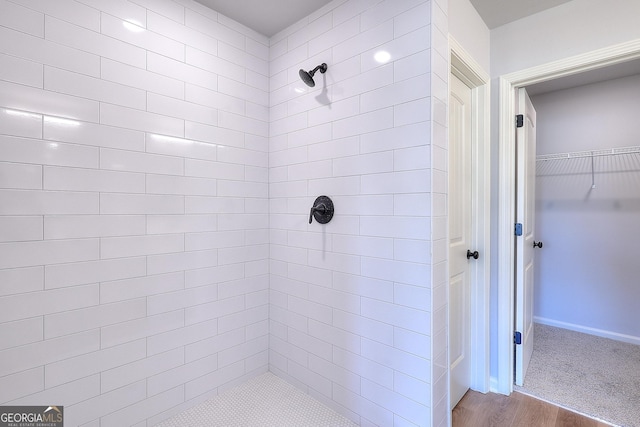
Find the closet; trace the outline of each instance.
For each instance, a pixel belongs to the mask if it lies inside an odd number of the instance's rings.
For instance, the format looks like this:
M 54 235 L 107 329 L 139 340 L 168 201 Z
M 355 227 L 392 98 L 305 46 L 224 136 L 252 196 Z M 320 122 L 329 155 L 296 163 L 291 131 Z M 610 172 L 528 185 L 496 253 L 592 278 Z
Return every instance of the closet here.
M 536 178 L 536 234 L 544 244 L 543 250 L 537 252 L 535 277 L 534 314 L 537 322 L 640 344 L 640 313 L 637 304 L 640 299 L 640 135 L 640 74 L 531 96 L 538 115 Z
M 534 319 L 536 323 L 533 355 L 521 391 L 617 425 L 640 427 L 640 409 L 636 404 L 640 396 L 640 311 L 637 303 L 640 299 L 640 151 L 640 73 L 550 91 L 546 91 L 535 85 L 527 88 L 537 114 L 536 192 L 536 238 L 545 245 L 536 252 L 534 279 Z

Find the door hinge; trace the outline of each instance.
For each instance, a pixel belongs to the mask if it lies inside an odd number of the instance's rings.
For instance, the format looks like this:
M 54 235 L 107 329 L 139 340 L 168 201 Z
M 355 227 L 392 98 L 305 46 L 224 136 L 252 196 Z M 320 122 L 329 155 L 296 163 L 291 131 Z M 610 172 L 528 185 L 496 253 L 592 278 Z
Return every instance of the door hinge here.
M 522 223 L 516 223 L 514 232 L 516 236 L 522 236 L 523 234 L 523 227 Z
M 524 116 L 523 114 L 519 114 L 517 115 L 516 116 L 516 127 L 519 128 L 524 126 Z
M 523 344 L 522 343 L 522 336 L 521 332 L 516 331 L 514 334 L 514 344 L 519 345 Z

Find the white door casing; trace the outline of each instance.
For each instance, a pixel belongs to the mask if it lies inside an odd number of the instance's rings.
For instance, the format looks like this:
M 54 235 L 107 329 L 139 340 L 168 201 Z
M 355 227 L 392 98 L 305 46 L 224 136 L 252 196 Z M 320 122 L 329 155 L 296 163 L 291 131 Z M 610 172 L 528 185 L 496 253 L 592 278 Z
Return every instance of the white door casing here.
M 490 103 L 490 77 L 473 58 L 453 37 L 449 36 L 450 58 L 450 73 L 454 75 L 470 88 L 472 93 L 472 118 L 471 145 L 473 170 L 471 171 L 472 191 L 473 196 L 471 202 L 473 214 L 471 221 L 472 247 L 480 252 L 481 256 L 471 264 L 470 275 L 470 294 L 469 307 L 471 340 L 470 359 L 470 388 L 482 392 L 488 392 L 490 387 L 489 305 L 490 293 L 490 188 L 491 181 L 490 176 L 490 123 L 489 119 Z M 447 323 L 447 344 L 450 348 L 449 340 L 451 336 Z M 448 368 L 451 363 L 451 353 L 447 350 Z M 449 302 L 449 287 L 447 282 L 446 303 Z M 449 389 L 449 398 L 447 403 L 451 404 L 451 394 Z M 439 306 L 440 302 L 433 300 Z M 449 410 L 454 409 L 450 405 Z
M 534 269 L 535 253 L 534 249 L 535 229 L 535 179 L 536 137 L 536 113 L 525 88 L 520 88 L 518 95 L 518 114 L 521 118 L 521 124 L 516 130 L 516 186 L 517 190 L 516 223 L 521 226 L 521 235 L 515 237 L 516 247 L 516 294 L 515 329 L 519 335 L 519 343 L 515 343 L 516 360 L 515 383 L 522 386 L 533 351 L 534 336 L 533 307 Z
M 472 90 L 452 73 L 450 79 L 449 114 L 449 201 L 448 205 L 449 221 L 449 323 L 450 396 L 451 407 L 455 406 L 470 387 L 471 377 L 470 301 L 471 295 L 471 278 L 470 269 L 473 258 L 467 259 L 466 253 L 472 246 L 472 180 L 472 147 L 471 143 L 472 127 Z

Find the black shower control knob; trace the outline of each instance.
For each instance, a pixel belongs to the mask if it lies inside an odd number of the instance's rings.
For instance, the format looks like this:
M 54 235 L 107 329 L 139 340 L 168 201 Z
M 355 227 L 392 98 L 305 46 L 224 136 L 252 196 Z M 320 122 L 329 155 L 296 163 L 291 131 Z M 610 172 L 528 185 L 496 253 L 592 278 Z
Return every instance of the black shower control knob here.
M 322 215 L 326 213 L 327 209 L 325 205 L 321 203 L 316 206 L 313 206 L 310 211 L 309 222 L 309 224 L 311 224 L 313 219 L 314 213 L 318 212 L 318 213 Z
M 543 243 L 542 242 L 538 242 L 534 241 L 533 244 L 534 249 L 536 247 L 541 248 L 543 247 Z
M 334 213 L 334 208 L 332 200 L 326 196 L 319 196 L 315 201 L 313 205 L 310 210 L 309 221 L 310 225 L 315 217 L 317 222 L 321 224 L 325 224 L 329 222 L 332 218 Z
M 473 258 L 477 260 L 479 257 L 479 252 L 477 251 L 472 252 L 469 250 L 467 250 L 467 259 Z

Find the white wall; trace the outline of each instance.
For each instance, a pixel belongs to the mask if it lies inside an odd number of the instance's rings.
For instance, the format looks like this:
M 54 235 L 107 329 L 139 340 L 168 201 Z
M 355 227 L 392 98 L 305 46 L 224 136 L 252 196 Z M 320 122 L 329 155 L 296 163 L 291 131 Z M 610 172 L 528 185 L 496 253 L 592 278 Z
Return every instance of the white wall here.
M 491 73 L 494 77 L 575 55 L 640 38 L 640 30 L 636 17 L 640 15 L 640 2 L 633 0 L 612 0 L 605 2 L 597 0 L 574 0 L 556 7 L 496 28 L 491 31 Z
M 268 182 L 269 58 L 268 40 L 190 0 L 76 1 L 1 1 L 0 6 L 0 323 L 0 404 L 64 404 L 67 425 L 150 425 L 268 367 Z M 136 20 L 143 28 L 133 33 L 122 24 L 124 20 Z
M 488 28 L 469 0 L 448 0 L 449 14 L 449 32 L 465 49 L 477 62 L 488 75 L 490 68 L 490 32 Z
M 635 123 L 638 118 L 639 108 L 638 100 L 640 96 L 640 77 L 636 75 L 577 87 L 531 96 L 534 106 L 541 117 L 537 129 L 537 154 L 541 155 L 565 152 L 608 149 L 616 147 L 640 145 L 640 128 Z
M 362 425 L 432 425 L 432 399 L 439 404 L 446 395 L 446 386 L 433 392 L 435 380 L 446 378 L 446 370 L 433 368 L 432 353 L 446 354 L 446 344 L 434 350 L 432 330 L 443 330 L 445 317 L 434 319 L 431 275 L 434 270 L 431 257 L 432 237 L 442 234 L 431 227 L 431 211 L 444 212 L 444 197 L 432 199 L 430 190 L 443 182 L 432 169 L 431 68 L 431 14 L 447 15 L 431 8 L 435 3 L 416 0 L 334 2 L 271 39 L 270 199 L 271 219 L 271 336 L 270 369 Z M 332 197 L 335 207 L 334 219 L 328 224 L 308 223 L 310 207 L 319 194 Z M 310 69 L 325 61 L 329 71 L 315 74 L 316 88 L 307 88 L 298 77 L 299 68 Z M 373 57 L 381 50 L 390 53 L 390 62 L 380 64 Z
M 613 0 L 607 3 L 596 0 L 575 0 L 491 30 L 491 76 L 495 79 L 504 74 L 543 64 L 569 56 L 584 53 L 611 45 L 640 38 L 640 29 L 635 18 L 640 12 L 640 3 L 634 0 Z M 491 356 L 491 373 L 494 378 L 497 373 L 497 278 L 493 273 L 491 287 Z M 492 84 L 492 164 L 497 165 L 499 157 L 498 136 L 498 85 Z M 492 207 L 494 222 L 492 226 L 492 248 L 497 244 L 498 182 L 498 168 L 492 168 Z M 497 272 L 497 251 L 492 251 L 492 271 Z
M 541 322 L 604 334 L 612 337 L 640 339 L 640 314 L 636 308 L 640 293 L 637 283 L 640 276 L 640 264 L 636 262 L 637 236 L 632 230 L 636 229 L 640 207 L 640 153 L 613 157 L 595 157 L 594 164 L 596 189 L 592 189 L 591 158 L 538 162 L 536 185 L 536 235 L 545 245 L 536 255 L 535 315 Z M 537 112 L 537 128 L 538 154 L 545 154 L 605 149 L 640 145 L 640 130 L 636 124 L 640 94 L 640 75 L 629 77 L 531 97 Z

